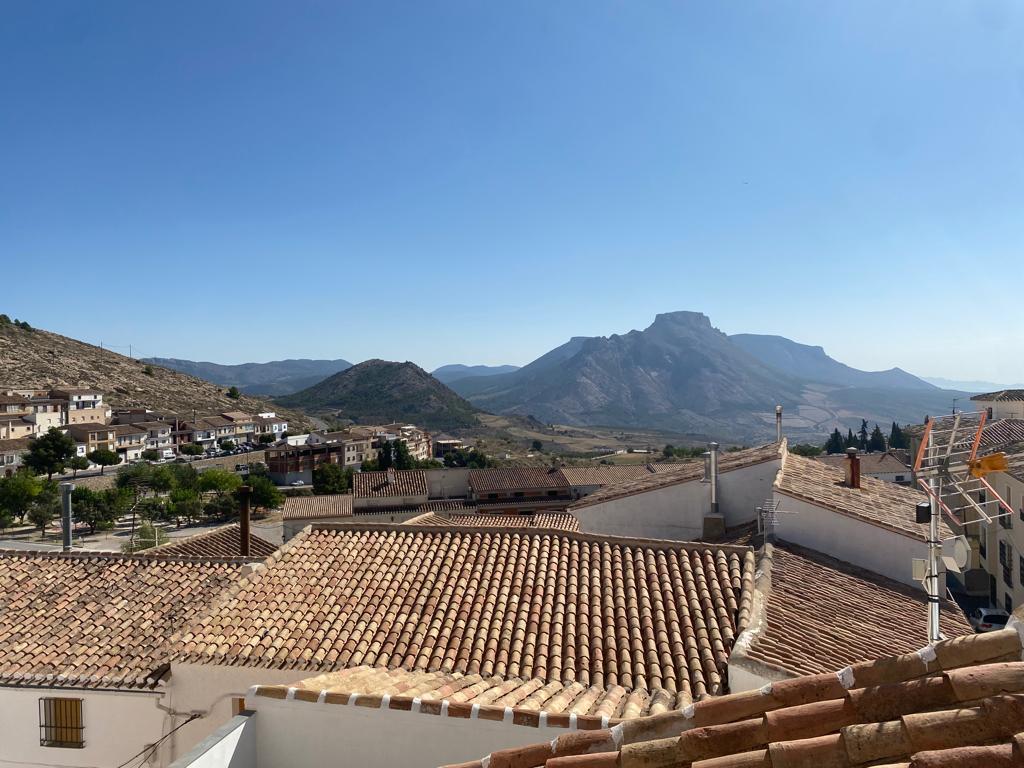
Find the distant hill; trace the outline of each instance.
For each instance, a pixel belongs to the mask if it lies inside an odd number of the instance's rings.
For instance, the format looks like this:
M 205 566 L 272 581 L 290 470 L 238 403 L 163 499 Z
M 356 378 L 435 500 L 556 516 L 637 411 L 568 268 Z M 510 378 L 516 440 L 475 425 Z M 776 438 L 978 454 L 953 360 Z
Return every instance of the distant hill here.
M 248 394 L 277 395 L 290 394 L 309 387 L 327 377 L 351 367 L 351 363 L 343 359 L 332 360 L 290 359 L 260 363 L 249 363 L 230 365 L 170 358 L 147 358 L 146 361 L 225 386 L 235 386 Z
M 277 398 L 276 402 L 287 407 L 299 408 L 318 415 L 329 415 L 359 423 L 386 423 L 396 421 L 409 422 L 433 431 L 449 431 L 479 426 L 475 407 L 418 366 L 410 362 L 399 363 L 380 360 L 370 360 L 351 367 L 297 393 Z
M 924 380 L 940 388 L 959 390 L 971 393 L 985 393 L 1001 391 L 1005 389 L 1024 389 L 1024 383 L 1010 384 L 1002 384 L 991 382 L 972 380 L 954 380 L 937 377 L 920 377 Z
M 264 399 L 244 395 L 238 400 L 226 397 L 226 387 L 154 364 L 148 364 L 153 375 L 147 374 L 147 363 L 57 334 L 37 329 L 28 331 L 4 323 L 0 328 L 0 387 L 25 387 L 79 386 L 96 388 L 106 393 L 106 401 L 114 406 L 141 407 L 174 413 L 190 419 L 194 411 L 199 415 L 211 415 L 231 410 L 239 410 L 251 413 L 273 411 L 304 428 L 309 422 L 304 415 L 275 405 Z
M 713 327 L 708 317 L 691 311 L 660 314 L 647 329 L 608 337 L 576 337 L 515 372 L 485 377 L 474 376 L 454 381 L 451 387 L 478 407 L 493 413 L 531 415 L 547 423 L 574 425 L 669 430 L 688 435 L 741 442 L 770 439 L 774 436 L 774 405 L 784 405 L 786 434 L 795 440 L 817 440 L 836 427 L 859 427 L 861 417 L 884 426 L 893 420 L 916 423 L 926 415 L 949 412 L 955 392 L 936 388 L 899 369 L 880 372 L 861 372 L 828 357 L 821 348 L 798 344 L 783 338 L 748 335 L 729 337 Z
M 469 366 L 460 364 L 449 364 L 436 369 L 430 374 L 443 383 L 448 384 L 454 381 L 472 376 L 484 377 L 514 372 L 520 367 L 511 365 L 492 366 L 480 365 Z
M 935 386 L 898 368 L 875 372 L 858 370 L 829 357 L 822 347 L 801 344 L 780 336 L 749 334 L 737 334 L 729 337 L 730 341 L 739 346 L 762 362 L 803 380 L 852 387 L 934 390 Z

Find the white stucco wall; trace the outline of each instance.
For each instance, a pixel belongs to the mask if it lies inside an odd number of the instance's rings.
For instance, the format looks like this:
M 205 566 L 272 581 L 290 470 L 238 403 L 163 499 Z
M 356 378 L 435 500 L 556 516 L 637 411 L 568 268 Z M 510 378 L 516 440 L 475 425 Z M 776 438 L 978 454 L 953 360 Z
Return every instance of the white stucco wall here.
M 320 768 L 338 765 L 362 766 L 366 768 L 435 768 L 440 765 L 471 761 L 498 750 L 548 741 L 569 731 L 564 728 L 540 728 L 480 719 L 475 720 L 398 710 L 331 704 L 320 704 L 255 697 L 249 700 L 256 709 L 258 768 Z
M 256 737 L 257 717 L 255 713 L 246 712 L 235 717 L 198 744 L 195 748 L 174 762 L 171 768 L 257 768 L 258 763 Z
M 233 717 L 232 698 L 245 696 L 252 685 L 265 684 L 290 684 L 315 675 L 315 673 L 291 670 L 275 670 L 240 667 L 173 663 L 167 690 L 167 703 L 179 712 L 201 712 L 204 716 L 185 726 L 170 738 L 163 756 L 163 765 L 167 765 L 185 754 L 203 739 L 225 724 Z
M 433 499 L 460 497 L 469 497 L 469 468 L 451 468 L 449 469 L 433 469 L 425 471 L 427 481 L 429 497 Z
M 583 531 L 602 534 L 687 541 L 702 537 L 704 516 L 710 513 L 710 484 L 696 480 L 580 508 L 576 513 Z M 771 496 L 773 483 L 780 465 L 778 459 L 719 474 L 719 510 L 729 528 L 756 519 L 756 508 Z
M 927 557 L 927 546 L 924 541 L 844 515 L 777 492 L 774 497 L 780 503 L 776 536 L 780 539 L 804 546 L 920 589 L 923 585 L 912 578 L 912 559 Z M 913 514 L 913 509 L 908 509 L 908 517 Z
M 40 688 L 0 687 L 0 768 L 23 768 L 27 766 L 72 766 L 113 768 L 155 743 L 172 727 L 170 717 L 158 708 L 159 694 Z M 83 698 L 82 712 L 84 748 L 40 747 L 39 699 L 46 697 Z M 157 762 L 146 762 L 143 766 L 156 766 Z

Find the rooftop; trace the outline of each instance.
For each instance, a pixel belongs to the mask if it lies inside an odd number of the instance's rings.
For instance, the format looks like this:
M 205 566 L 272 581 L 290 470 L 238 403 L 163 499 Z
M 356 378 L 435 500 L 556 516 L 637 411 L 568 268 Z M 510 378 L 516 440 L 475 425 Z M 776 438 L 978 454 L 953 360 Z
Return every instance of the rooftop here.
M 871 765 L 888 768 L 997 768 L 1024 765 L 1019 734 L 1024 728 L 1024 665 L 1021 661 L 1021 636 L 1013 628 L 983 635 L 969 635 L 929 646 L 916 653 L 868 661 L 833 672 L 791 679 L 756 690 L 700 701 L 685 710 L 625 721 L 609 728 L 565 734 L 534 745 L 503 750 L 458 768 L 540 768 L 641 768 L 843 768 Z
M 917 524 L 914 520 L 914 507 L 919 502 L 927 500 L 927 496 L 919 491 L 892 483 L 862 476 L 860 489 L 846 486 L 843 469 L 830 466 L 823 462 L 787 453 L 775 482 L 776 492 L 918 539 L 927 539 L 928 524 Z M 946 539 L 953 535 L 945 522 L 940 522 L 940 535 Z
M 906 473 L 909 480 L 909 473 L 911 468 L 891 452 L 886 452 L 865 453 L 857 454 L 861 464 L 861 473 L 896 474 Z M 824 454 L 814 458 L 834 468 L 844 468 L 847 461 L 847 454 Z
M 353 498 L 350 493 L 306 496 L 294 496 L 286 497 L 283 510 L 283 520 L 306 520 L 329 519 L 343 517 L 351 517 L 353 513 Z
M 424 496 L 428 494 L 426 475 L 423 470 L 395 470 L 385 471 L 357 472 L 354 476 L 353 481 L 355 498 L 375 498 Z
M 229 558 L 240 557 L 241 532 L 238 524 L 233 524 L 184 538 L 175 539 L 169 543 L 148 551 L 153 555 L 168 555 L 207 558 Z M 274 552 L 278 547 L 250 532 L 250 552 L 249 559 L 263 560 Z
M 5 452 L 27 451 L 31 443 L 32 438 L 24 437 L 25 438 L 6 439 L 0 440 L 0 452 L 7 453 Z
M 541 512 L 526 514 L 450 513 L 435 511 L 425 511 L 424 513 L 405 522 L 406 525 L 456 526 L 467 527 L 528 528 L 574 531 L 579 531 L 579 523 L 575 516 L 569 513 Z
M 182 636 L 182 661 L 324 672 L 359 666 L 578 683 L 584 686 L 662 689 L 686 701 L 721 692 L 728 655 L 750 612 L 754 557 L 750 548 L 606 537 L 567 532 L 357 524 L 324 524 L 299 534 L 240 583 L 217 608 Z
M 564 466 L 559 469 L 569 484 L 576 486 L 603 485 L 648 476 L 657 471 L 657 466 L 649 464 L 639 465 L 607 465 L 585 466 Z M 664 468 L 673 465 L 663 465 Z
M 606 485 L 593 493 L 569 505 L 570 511 L 617 499 L 657 490 L 679 484 L 701 479 L 704 474 L 704 463 L 698 459 L 677 464 L 657 465 L 656 473 Z M 780 454 L 780 445 L 773 443 L 753 448 L 722 452 L 719 456 L 719 472 L 727 472 L 778 459 Z
M 1024 401 L 1024 389 L 1008 389 L 1000 391 L 975 395 L 971 397 L 971 401 L 984 401 L 989 402 L 993 401 L 997 402 Z
M 764 547 L 758 557 L 755 606 L 764 606 L 763 622 L 752 619 L 750 630 L 737 646 L 737 654 L 791 674 L 811 674 L 830 671 L 865 660 L 915 651 L 927 637 L 927 605 L 925 592 L 791 543 L 778 542 Z M 955 603 L 944 601 L 940 612 L 940 629 L 947 638 L 970 634 L 973 630 Z
M 558 469 L 551 469 L 532 467 L 506 467 L 500 468 L 470 470 L 469 475 L 469 486 L 476 493 L 511 491 L 527 488 L 532 489 L 568 489 L 570 484 Z
M 108 553 L 58 553 L 27 551 L 0 551 L 0 634 L 0 685 L 143 689 L 155 686 L 165 674 L 170 658 L 169 641 L 171 636 L 199 616 L 224 589 L 234 582 L 244 561 L 236 559 L 130 556 Z

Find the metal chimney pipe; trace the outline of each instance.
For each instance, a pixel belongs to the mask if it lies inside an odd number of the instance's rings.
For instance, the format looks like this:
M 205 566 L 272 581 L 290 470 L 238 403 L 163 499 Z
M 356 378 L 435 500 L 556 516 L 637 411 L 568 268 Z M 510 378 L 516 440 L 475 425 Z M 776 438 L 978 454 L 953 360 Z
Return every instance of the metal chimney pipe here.
M 252 488 L 248 485 L 243 485 L 239 488 L 240 508 L 240 519 L 239 523 L 240 527 L 239 535 L 240 539 L 239 554 L 243 557 L 250 557 L 250 516 L 251 494 Z
M 62 517 L 62 530 L 63 552 L 67 553 L 72 551 L 72 493 L 75 487 L 74 483 L 64 482 L 59 485 L 61 495 Z
M 719 511 L 718 494 L 718 470 L 719 444 L 711 441 L 708 445 L 710 462 L 709 463 L 711 510 L 711 515 L 717 515 Z
M 861 487 L 861 474 L 860 461 L 857 448 L 851 447 L 846 449 L 847 458 L 846 462 L 845 475 L 846 483 L 849 488 L 858 489 Z
M 776 442 L 781 444 L 782 438 L 782 422 L 783 408 L 781 404 L 776 406 L 775 412 L 776 416 Z

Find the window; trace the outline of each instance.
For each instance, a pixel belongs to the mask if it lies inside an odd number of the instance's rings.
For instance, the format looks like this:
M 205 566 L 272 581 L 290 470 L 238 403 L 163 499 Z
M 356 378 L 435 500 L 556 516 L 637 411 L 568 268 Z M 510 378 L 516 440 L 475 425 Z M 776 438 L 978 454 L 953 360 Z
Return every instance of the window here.
M 1000 515 L 998 518 L 1001 526 L 1006 529 L 1012 529 L 1013 525 L 1012 515 L 1003 513 L 1005 512 L 1001 509 L 996 513 Z M 1004 498 L 1008 507 L 1012 508 L 1012 490 L 1008 485 L 1006 488 L 1006 494 Z
M 979 553 L 980 557 L 985 558 L 987 557 L 987 532 L 983 527 L 979 532 L 978 542 L 979 544 Z
M 1011 596 L 1007 592 L 1004 596 L 1004 608 L 1007 613 L 1012 613 L 1013 609 Z
M 80 748 L 84 747 L 83 704 L 83 699 L 67 698 L 39 698 L 40 745 L 45 747 Z
M 905 480 L 905 475 L 896 475 L 895 478 L 895 482 L 900 483 L 904 482 Z

